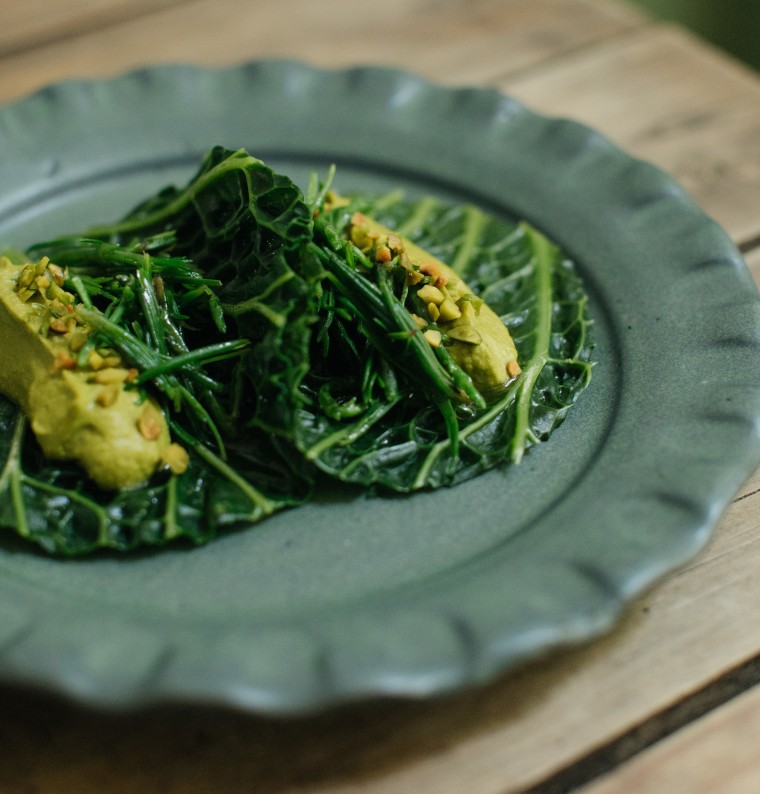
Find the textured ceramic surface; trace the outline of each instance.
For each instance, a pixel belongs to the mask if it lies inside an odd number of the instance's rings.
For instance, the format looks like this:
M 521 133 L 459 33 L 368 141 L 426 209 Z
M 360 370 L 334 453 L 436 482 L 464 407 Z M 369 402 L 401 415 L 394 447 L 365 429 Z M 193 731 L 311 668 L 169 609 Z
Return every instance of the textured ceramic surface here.
M 225 70 L 162 66 L 104 82 L 60 84 L 0 111 L 0 241 L 17 246 L 119 216 L 150 190 L 188 177 L 210 145 L 242 146 L 305 183 L 310 171 L 338 164 L 337 188 L 397 188 L 477 203 L 495 212 L 530 220 L 572 253 L 591 292 L 598 362 L 592 384 L 551 442 L 528 453 L 523 463 L 440 493 L 374 499 L 337 491 L 250 529 L 226 535 L 207 547 L 68 561 L 50 559 L 6 535 L 0 547 L 0 678 L 52 689 L 100 706 L 127 707 L 164 700 L 223 703 L 261 712 L 299 712 L 354 698 L 387 694 L 423 696 L 475 684 L 553 647 L 589 639 L 612 625 L 631 596 L 696 553 L 733 493 L 758 462 L 760 316 L 757 291 L 729 238 L 661 171 L 629 157 L 596 133 L 575 123 L 542 117 L 494 91 L 442 88 L 405 73 L 369 68 L 327 72 L 290 62 L 262 62 Z

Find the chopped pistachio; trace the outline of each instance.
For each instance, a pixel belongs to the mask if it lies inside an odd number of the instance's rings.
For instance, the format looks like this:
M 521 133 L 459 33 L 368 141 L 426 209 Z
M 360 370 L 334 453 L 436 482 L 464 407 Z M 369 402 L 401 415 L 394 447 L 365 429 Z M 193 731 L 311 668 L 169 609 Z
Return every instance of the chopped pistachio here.
M 79 352 L 83 348 L 87 341 L 89 335 L 84 331 L 74 331 L 69 339 L 69 347 L 74 352 Z
M 113 367 L 104 367 L 97 371 L 94 377 L 94 382 L 101 384 L 116 384 L 123 383 L 127 380 L 129 373 L 128 369 Z
M 444 322 L 448 322 L 460 318 L 462 313 L 455 302 L 451 298 L 447 298 L 440 304 L 439 309 L 440 319 Z
M 138 420 L 138 429 L 143 438 L 147 440 L 157 440 L 161 435 L 162 427 L 160 414 L 156 407 L 151 403 L 146 403 Z
M 74 299 L 74 295 L 64 290 L 53 281 L 46 290 L 45 297 L 50 301 L 57 301 L 68 307 L 73 307 Z
M 59 351 L 55 357 L 53 366 L 55 370 L 72 370 L 76 368 L 76 361 L 72 355 L 67 351 Z
M 407 270 L 406 282 L 410 285 L 415 285 L 419 283 L 423 280 L 424 276 L 420 271 L 419 268 L 409 267 Z
M 57 286 L 62 287 L 65 281 L 66 277 L 66 272 L 62 268 L 52 263 L 48 265 L 48 269 L 52 276 L 54 281 Z
M 394 256 L 398 256 L 404 252 L 404 246 L 402 240 L 397 234 L 389 233 L 386 239 L 386 243 L 390 249 Z
M 443 272 L 438 263 L 434 262 L 425 262 L 419 267 L 422 273 L 431 277 L 435 285 L 439 287 L 448 283 L 448 276 Z
M 508 376 L 511 378 L 517 377 L 521 372 L 521 368 L 519 364 L 516 360 L 513 360 L 508 362 L 506 367 Z
M 70 308 L 68 307 L 57 298 L 50 301 L 49 308 L 55 317 L 60 317 L 66 314 L 70 313 Z
M 172 443 L 166 448 L 162 454 L 162 460 L 175 475 L 183 474 L 187 469 L 189 465 L 189 455 L 185 448 L 176 443 Z
M 91 350 L 88 355 L 88 362 L 90 367 L 94 370 L 99 370 L 103 366 L 104 358 L 99 352 L 95 350 Z
M 427 303 L 427 310 L 430 317 L 433 322 L 437 321 L 440 315 L 439 307 L 433 302 Z
M 426 303 L 434 303 L 439 306 L 444 301 L 445 297 L 440 289 L 430 284 L 426 284 L 418 290 L 418 297 Z
M 118 398 L 119 392 L 119 384 L 113 383 L 105 386 L 97 395 L 95 399 L 97 404 L 102 407 L 109 407 L 115 404 Z
M 103 358 L 103 362 L 102 366 L 105 368 L 117 368 L 122 365 L 122 361 L 121 357 L 117 354 L 112 354 Z
M 31 263 L 23 267 L 17 280 L 16 285 L 16 291 L 18 292 L 29 287 L 35 278 L 35 268 Z
M 482 336 L 473 326 L 464 324 L 462 325 L 458 325 L 448 329 L 446 332 L 449 338 L 472 345 L 479 345 L 482 341 Z
M 440 331 L 433 329 L 431 329 L 424 332 L 423 336 L 432 347 L 437 348 L 441 346 L 442 340 L 442 335 Z
M 376 249 L 375 254 L 375 261 L 379 263 L 384 264 L 390 262 L 392 258 L 392 253 L 390 249 L 387 244 L 383 244 Z
M 457 304 L 461 314 L 462 319 L 467 322 L 471 322 L 475 319 L 476 313 L 475 308 L 472 301 L 460 299 Z
M 470 304 L 474 310 L 476 315 L 478 315 L 482 306 L 484 305 L 484 300 L 480 297 L 472 293 L 465 293 L 458 298 L 457 303 L 462 310 L 466 304 Z
M 368 249 L 371 245 L 373 241 L 363 225 L 366 219 L 361 213 L 355 212 L 350 221 L 351 226 L 350 231 L 350 239 L 359 249 L 364 250 Z

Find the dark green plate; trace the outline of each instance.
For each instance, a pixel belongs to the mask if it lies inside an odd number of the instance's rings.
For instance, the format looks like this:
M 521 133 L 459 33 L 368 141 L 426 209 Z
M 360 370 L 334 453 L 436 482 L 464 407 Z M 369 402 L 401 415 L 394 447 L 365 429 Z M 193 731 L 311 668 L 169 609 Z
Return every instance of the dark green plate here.
M 261 712 L 301 712 L 350 699 L 383 695 L 424 696 L 476 684 L 553 647 L 589 639 L 611 626 L 629 599 L 699 550 L 726 504 L 760 458 L 757 433 L 760 411 L 758 294 L 731 240 L 664 173 L 623 153 L 597 133 L 571 122 L 541 117 L 495 91 L 439 87 L 408 74 L 369 67 L 329 72 L 290 62 L 261 62 L 224 70 L 165 66 L 105 81 L 59 84 L 0 111 L 0 241 L 18 246 L 119 216 L 152 189 L 187 178 L 209 146 L 244 147 L 304 182 L 311 170 L 338 164 L 338 189 L 398 187 L 476 203 L 495 212 L 528 219 L 565 247 L 576 260 L 591 294 L 598 362 L 591 387 L 550 442 L 529 452 L 523 463 L 441 492 L 389 499 L 324 492 L 317 502 L 201 547 L 69 561 L 48 558 L 7 534 L 0 548 L 0 679 L 52 689 L 97 706 L 130 707 L 164 700 L 221 703 Z

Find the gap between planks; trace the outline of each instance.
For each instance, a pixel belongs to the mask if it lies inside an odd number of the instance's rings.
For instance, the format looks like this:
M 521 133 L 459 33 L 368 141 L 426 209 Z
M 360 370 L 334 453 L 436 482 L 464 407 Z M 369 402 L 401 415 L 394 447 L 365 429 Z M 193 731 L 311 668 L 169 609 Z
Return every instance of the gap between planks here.
M 622 764 L 636 757 L 668 737 L 735 699 L 760 684 L 760 653 L 732 668 L 672 705 L 649 716 L 606 744 L 598 747 L 542 781 L 523 790 L 520 794 L 567 794 L 574 791 L 582 794 L 584 787 L 613 772 Z M 733 501 L 735 503 L 751 498 L 760 499 L 760 469 L 745 484 Z M 746 254 L 747 265 L 756 283 L 760 286 L 760 244 L 756 243 Z
M 603 746 L 599 747 L 546 780 L 525 790 L 526 794 L 556 794 L 570 791 L 589 783 L 626 760 L 638 754 L 672 733 L 730 700 L 760 682 L 760 655 L 734 668 L 672 706 L 661 710 Z M 169 0 L 157 8 L 146 8 L 146 4 L 136 4 L 128 10 L 122 9 L 120 15 L 111 14 L 105 25 L 112 27 L 155 11 L 185 4 L 189 0 Z M 71 29 L 37 42 L 38 46 L 77 37 L 89 29 Z M 600 40 L 581 44 L 552 61 L 552 67 L 564 57 L 570 57 L 598 45 Z M 741 252 L 751 255 L 760 247 L 760 234 L 740 243 Z M 628 39 L 633 31 L 629 30 L 607 35 L 606 42 Z M 754 489 L 736 499 L 757 498 L 758 489 Z M 756 264 L 752 271 L 756 277 L 760 270 L 760 258 L 756 258 Z M 104 27 L 102 17 L 99 25 L 92 24 L 90 31 Z M 534 65 L 523 70 L 529 75 L 535 69 Z M 517 69 L 510 75 L 518 75 L 521 69 Z
M 710 713 L 760 684 L 760 654 L 728 671 L 719 678 L 666 709 L 654 715 L 605 745 L 597 749 L 543 781 L 523 790 L 520 794 L 568 794 L 575 791 L 581 794 L 583 787 L 612 772 L 620 766 L 664 739 Z

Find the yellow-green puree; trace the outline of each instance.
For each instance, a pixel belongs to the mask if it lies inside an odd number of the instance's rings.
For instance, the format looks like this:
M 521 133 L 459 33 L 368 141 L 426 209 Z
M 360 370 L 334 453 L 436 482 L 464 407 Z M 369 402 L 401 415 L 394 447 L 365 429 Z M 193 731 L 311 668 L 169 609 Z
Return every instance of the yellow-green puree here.
M 398 256 L 407 263 L 410 283 L 427 276 L 433 280 L 419 289 L 417 294 L 425 306 L 424 316 L 415 317 L 421 329 L 425 329 L 433 322 L 436 330 L 424 330 L 424 336 L 433 347 L 441 344 L 444 333 L 448 339 L 450 355 L 470 377 L 477 389 L 485 395 L 491 395 L 499 392 L 520 373 L 517 350 L 511 335 L 497 314 L 483 301 L 476 297 L 468 285 L 452 268 L 409 240 L 396 234 L 373 219 L 360 213 L 355 213 L 351 220 L 349 232 L 352 241 L 365 252 L 371 252 L 378 261 Z
M 24 412 L 45 455 L 52 459 L 79 461 L 91 479 L 102 488 L 113 489 L 134 486 L 144 481 L 165 464 L 178 471 L 187 465 L 185 452 L 171 441 L 165 417 L 156 402 L 129 385 L 137 375 L 113 350 L 90 350 L 83 365 L 81 353 L 86 344 L 89 328 L 77 318 L 73 295 L 63 288 L 65 273 L 45 257 L 35 263 L 17 264 L 3 255 L 0 265 L 0 391 L 16 402 Z

